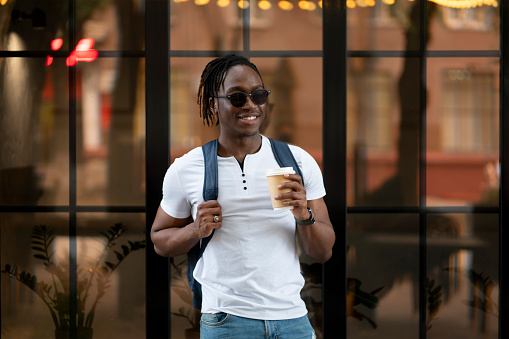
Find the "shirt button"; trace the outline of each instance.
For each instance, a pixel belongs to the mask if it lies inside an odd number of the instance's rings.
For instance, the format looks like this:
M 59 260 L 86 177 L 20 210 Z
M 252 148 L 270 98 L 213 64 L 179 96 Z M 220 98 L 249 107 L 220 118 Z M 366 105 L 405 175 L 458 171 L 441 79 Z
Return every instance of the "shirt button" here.
M 243 183 L 246 183 L 246 180 L 243 180 Z
M 244 190 L 247 190 L 247 187 L 244 187 Z

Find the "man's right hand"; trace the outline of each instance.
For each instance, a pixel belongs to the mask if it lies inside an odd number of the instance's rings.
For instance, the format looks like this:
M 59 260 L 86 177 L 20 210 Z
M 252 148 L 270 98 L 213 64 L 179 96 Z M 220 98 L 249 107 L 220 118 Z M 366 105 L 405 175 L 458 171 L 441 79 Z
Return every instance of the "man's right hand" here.
M 222 219 L 221 206 L 217 200 L 209 200 L 201 203 L 197 208 L 197 213 L 195 222 L 189 226 L 194 228 L 197 237 L 202 238 L 206 237 L 210 235 L 214 229 L 219 229 L 222 225 Z

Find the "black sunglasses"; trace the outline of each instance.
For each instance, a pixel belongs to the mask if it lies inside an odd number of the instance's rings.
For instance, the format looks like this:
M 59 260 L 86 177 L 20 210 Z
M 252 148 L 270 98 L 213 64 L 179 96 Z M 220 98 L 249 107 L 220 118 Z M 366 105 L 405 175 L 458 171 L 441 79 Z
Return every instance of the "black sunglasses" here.
M 266 103 L 268 99 L 268 95 L 272 92 L 269 90 L 263 89 L 259 89 L 249 94 L 242 92 L 237 92 L 224 96 L 213 96 L 216 98 L 226 98 L 230 100 L 232 106 L 239 108 L 244 106 L 247 101 L 247 97 L 250 96 L 253 102 L 257 105 L 262 105 Z

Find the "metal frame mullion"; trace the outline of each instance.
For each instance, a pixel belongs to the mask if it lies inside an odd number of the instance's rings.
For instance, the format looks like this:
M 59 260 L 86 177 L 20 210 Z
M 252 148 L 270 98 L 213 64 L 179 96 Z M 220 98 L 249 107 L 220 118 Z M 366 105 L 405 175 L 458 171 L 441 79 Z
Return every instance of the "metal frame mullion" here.
M 77 168 L 77 134 L 76 83 L 76 66 L 68 67 L 68 78 L 69 116 L 69 231 L 69 292 L 70 338 L 77 338 L 77 326 L 76 322 L 77 310 L 77 213 Z M 68 0 L 68 13 L 69 19 L 68 32 L 69 48 L 72 49 L 76 44 L 76 0 Z
M 332 258 L 324 264 L 322 293 L 323 301 L 323 332 L 324 338 L 346 338 L 347 332 L 347 305 L 346 301 L 347 293 L 346 248 L 347 244 L 346 225 L 347 212 L 346 187 L 347 161 L 346 125 L 347 107 L 346 103 L 347 95 L 347 38 L 346 17 L 347 13 L 346 0 L 324 0 L 323 5 L 323 160 L 324 179 L 328 194 L 325 198 L 329 211 L 334 211 L 330 215 L 336 234 L 336 241 Z
M 426 194 L 427 196 L 426 183 L 427 150 L 426 146 L 427 140 L 427 66 L 428 20 L 427 1 L 421 1 L 419 4 L 420 18 L 419 31 L 420 72 L 419 101 L 420 116 L 419 125 L 419 173 L 418 178 L 419 210 L 419 277 L 418 286 L 419 290 L 418 297 L 419 303 L 418 307 L 419 311 L 419 339 L 426 339 L 427 327 L 426 323 L 427 319 L 427 294 L 426 287 L 427 265 L 427 241 L 426 237 L 427 231 L 427 227 Z
M 155 217 L 162 195 L 161 191 L 162 181 L 170 160 L 169 135 L 170 131 L 169 108 L 169 90 L 170 86 L 169 63 L 169 35 L 170 29 L 169 0 L 147 0 L 146 4 L 145 37 L 146 58 L 145 62 L 146 96 L 146 156 L 145 160 L 146 172 L 146 236 L 147 244 L 151 244 L 150 233 L 151 226 Z M 147 246 L 146 251 L 146 338 L 170 338 L 171 331 L 170 298 L 170 281 L 169 260 L 160 256 L 155 253 L 153 246 Z
M 509 86 L 509 43 L 506 41 L 509 36 L 509 4 L 505 1 L 501 1 L 500 4 L 500 47 L 501 51 L 500 66 L 500 133 L 500 164 L 501 168 L 500 177 L 500 191 L 499 204 L 500 208 L 499 219 L 499 313 L 498 321 L 499 325 L 499 330 L 498 339 L 507 338 L 509 335 L 509 323 L 503 320 L 509 316 L 509 280 L 508 276 L 504 271 L 504 244 L 509 243 L 509 231 L 504 231 L 503 226 L 508 225 L 509 215 L 509 137 L 507 131 L 509 131 L 509 98 L 508 94 Z

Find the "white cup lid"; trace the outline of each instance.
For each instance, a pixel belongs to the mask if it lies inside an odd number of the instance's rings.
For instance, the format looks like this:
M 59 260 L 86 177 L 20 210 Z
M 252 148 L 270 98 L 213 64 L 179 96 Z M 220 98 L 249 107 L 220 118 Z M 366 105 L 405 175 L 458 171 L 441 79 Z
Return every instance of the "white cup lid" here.
M 268 169 L 266 173 L 266 176 L 270 176 L 288 174 L 294 174 L 295 172 L 293 168 L 294 167 L 284 167 L 280 168 Z

